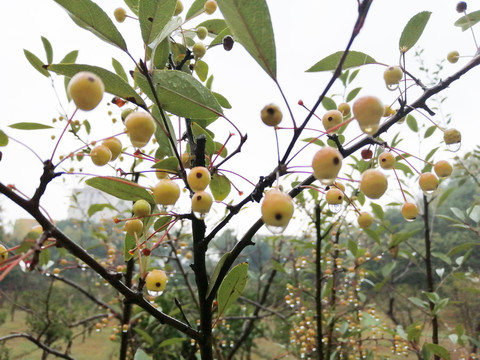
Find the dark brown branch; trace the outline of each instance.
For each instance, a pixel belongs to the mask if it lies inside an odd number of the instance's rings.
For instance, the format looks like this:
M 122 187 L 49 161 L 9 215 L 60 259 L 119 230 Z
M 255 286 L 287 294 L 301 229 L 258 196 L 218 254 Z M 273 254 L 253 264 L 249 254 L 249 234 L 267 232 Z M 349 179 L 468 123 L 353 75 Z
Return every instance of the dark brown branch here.
M 44 351 L 49 353 L 57 357 L 70 360 L 75 360 L 75 359 L 66 354 L 64 354 L 44 344 L 31 335 L 26 333 L 16 333 L 14 334 L 9 335 L 1 337 L 0 338 L 0 342 L 1 342 L 20 337 L 25 338 L 33 343 L 38 347 Z

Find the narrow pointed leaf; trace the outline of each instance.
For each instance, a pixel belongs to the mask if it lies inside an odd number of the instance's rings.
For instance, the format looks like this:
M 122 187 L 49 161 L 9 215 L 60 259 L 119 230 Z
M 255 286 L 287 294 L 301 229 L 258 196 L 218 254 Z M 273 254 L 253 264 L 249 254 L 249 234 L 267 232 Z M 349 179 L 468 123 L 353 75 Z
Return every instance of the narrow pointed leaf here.
M 223 30 L 228 27 L 227 22 L 223 19 L 209 19 L 197 25 L 197 29 L 199 27 L 206 27 L 209 33 L 217 35 Z
M 143 100 L 131 86 L 126 81 L 116 74 L 100 67 L 81 64 L 57 64 L 53 65 L 49 65 L 47 69 L 58 74 L 64 75 L 70 78 L 80 71 L 89 71 L 99 76 L 102 80 L 105 86 L 105 91 L 119 97 L 134 103 L 140 106 L 144 107 L 146 106 Z
M 265 0 L 217 0 L 218 5 L 229 27 L 232 31 L 237 41 L 239 41 L 267 73 L 272 79 L 276 80 L 276 50 L 273 30 L 269 11 Z
M 90 0 L 77 0 L 73 1 L 69 0 L 53 0 L 65 9 L 76 24 L 81 27 L 92 32 L 94 34 L 103 40 L 122 49 L 122 50 L 127 51 L 126 43 L 122 36 L 112 21 L 104 11 L 96 4 Z
M 248 263 L 244 262 L 237 265 L 228 273 L 222 282 L 219 288 L 218 293 L 217 299 L 218 303 L 218 312 L 219 316 L 223 315 L 228 307 L 236 301 L 243 291 L 246 285 L 248 277 Z
M 135 183 L 122 178 L 114 177 L 94 177 L 86 180 L 86 184 L 97 189 L 123 200 L 134 201 L 141 199 L 143 199 L 151 203 L 155 203 L 155 202 L 152 196 L 147 190 Z
M 185 17 L 186 21 L 202 13 L 204 9 L 204 7 L 206 0 L 195 0 L 189 8 Z
M 78 50 L 74 50 L 65 55 L 65 57 L 59 62 L 63 64 L 66 63 L 75 63 L 76 60 L 78 56 Z
M 309 72 L 334 71 L 337 67 L 344 52 L 345 51 L 340 51 L 326 57 L 318 62 L 306 71 Z M 376 63 L 375 59 L 368 55 L 364 53 L 356 51 L 349 51 L 349 52 L 343 64 L 342 69 L 346 69 L 360 66 L 368 64 L 372 64 Z
M 405 27 L 401 35 L 399 42 L 399 48 L 401 52 L 405 52 L 412 48 L 415 45 L 422 34 L 429 19 L 432 12 L 427 11 L 423 11 L 413 16 L 409 21 Z
M 5 132 L 1 130 L 0 131 L 0 146 L 4 146 L 8 145 L 9 139 Z
M 119 61 L 114 58 L 112 58 L 112 65 L 114 69 L 116 74 L 121 77 L 124 81 L 128 83 L 128 77 L 122 65 Z
M 39 72 L 43 75 L 47 77 L 51 77 L 48 71 L 43 68 L 44 63 L 35 55 L 29 51 L 24 49 L 24 54 L 27 59 L 32 66 Z
M 471 27 L 479 22 L 480 22 L 480 10 L 471 13 L 466 16 L 464 16 L 457 20 L 454 24 L 455 26 L 460 27 L 462 31 L 468 30 Z
M 197 80 L 190 75 L 180 71 L 162 70 L 158 70 L 153 72 L 153 81 L 158 98 L 163 109 L 176 115 L 183 117 L 194 119 L 210 119 L 222 116 L 223 112 L 221 107 L 211 92 Z
M 430 343 L 425 343 L 424 345 L 429 351 L 435 355 L 439 356 L 441 359 L 445 360 L 449 360 L 451 359 L 450 354 L 448 350 L 442 346 L 436 344 Z
M 23 130 L 35 130 L 46 129 L 50 129 L 53 127 L 51 126 L 38 123 L 28 122 L 19 122 L 21 123 L 16 123 L 8 126 L 11 128 Z
M 116 210 L 116 208 L 110 204 L 104 203 L 106 204 L 94 204 L 89 207 L 87 212 L 88 216 L 92 216 L 96 213 L 100 211 L 102 211 L 107 208 L 107 209 Z
M 53 51 L 52 46 L 48 39 L 42 36 L 41 38 L 45 51 L 48 64 L 51 64 L 53 61 Z
M 142 37 L 146 45 L 150 44 L 159 34 L 171 19 L 174 13 L 177 1 L 178 0 L 139 0 L 139 19 Z

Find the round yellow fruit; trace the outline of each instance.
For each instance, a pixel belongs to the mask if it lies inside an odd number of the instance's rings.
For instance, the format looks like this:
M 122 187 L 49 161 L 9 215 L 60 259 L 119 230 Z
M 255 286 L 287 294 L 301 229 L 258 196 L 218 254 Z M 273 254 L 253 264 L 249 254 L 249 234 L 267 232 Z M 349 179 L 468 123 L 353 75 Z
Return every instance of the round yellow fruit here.
M 390 152 L 383 152 L 379 155 L 378 160 L 379 165 L 384 169 L 389 170 L 394 168 L 395 163 L 395 159 L 394 155 Z
M 386 191 L 388 186 L 388 182 L 386 177 L 381 171 L 374 169 L 367 169 L 362 175 L 360 183 L 360 189 L 368 198 L 373 199 L 377 199 L 381 197 Z
M 103 97 L 104 89 L 104 84 L 100 77 L 93 73 L 85 71 L 77 73 L 71 78 L 67 88 L 67 92 L 79 109 L 87 111 L 95 108 L 99 104 Z
M 357 222 L 360 228 L 369 228 L 373 223 L 373 217 L 370 213 L 366 212 L 361 212 L 357 219 Z
M 431 172 L 427 172 L 420 175 L 419 182 L 420 187 L 425 194 L 429 194 L 431 193 L 437 189 L 439 184 L 439 181 L 436 175 Z
M 344 184 L 338 181 L 335 181 L 333 185 L 335 187 L 342 191 L 342 193 L 344 193 L 346 189 Z
M 192 212 L 195 214 L 200 214 L 200 218 L 203 218 L 205 214 L 209 212 L 213 202 L 213 199 L 211 194 L 207 192 L 203 191 L 198 191 L 193 195 L 191 204 L 192 208 Z
M 143 199 L 139 199 L 134 203 L 133 208 L 133 212 L 135 216 L 140 217 L 144 217 L 150 214 L 151 212 L 151 206 L 149 202 Z
M 196 32 L 197 36 L 200 40 L 204 40 L 207 36 L 208 34 L 208 30 L 205 26 L 201 26 L 196 29 Z
M 337 110 L 331 110 L 326 113 L 325 114 L 322 119 L 322 123 L 326 131 L 342 123 L 343 119 L 343 115 L 341 111 Z M 333 132 L 331 133 L 335 132 L 337 131 L 331 131 Z
M 4 261 L 8 258 L 8 254 L 7 249 L 3 244 L 0 244 L 0 263 Z
M 156 128 L 155 122 L 153 118 L 149 113 L 143 112 L 132 112 L 126 117 L 125 122 L 126 129 L 131 142 L 134 147 L 139 148 L 144 147 L 149 141 L 151 137 L 154 133 Z
M 283 116 L 281 111 L 278 106 L 277 106 L 273 104 L 269 104 L 264 107 L 261 111 L 261 118 L 264 124 L 268 125 L 269 126 L 277 126 L 282 120 Z
M 444 178 L 448 177 L 452 174 L 453 170 L 453 169 L 452 165 L 447 161 L 445 160 L 441 160 L 434 164 L 434 170 L 436 174 L 439 178 Z
M 143 222 L 139 219 L 133 219 L 131 220 L 127 220 L 125 223 L 124 227 L 124 231 L 128 234 L 132 236 L 136 236 L 134 235 L 140 236 L 143 232 Z
M 150 271 L 145 278 L 145 285 L 148 291 L 159 292 L 164 291 L 165 288 L 168 281 L 168 278 L 166 274 L 163 270 L 156 269 L 151 271 Z
M 410 221 L 414 221 L 418 214 L 418 209 L 416 204 L 408 202 L 407 202 L 402 206 L 401 213 L 405 220 Z
M 117 158 L 120 154 L 122 150 L 122 145 L 121 141 L 114 137 L 106 139 L 102 143 L 102 144 L 110 149 L 112 155 L 110 161 L 116 160 Z
M 444 131 L 444 140 L 447 145 L 454 144 L 461 142 L 461 134 L 458 130 L 454 129 L 448 129 Z
M 330 147 L 324 147 L 317 152 L 314 156 L 312 163 L 313 172 L 316 179 L 318 179 L 322 184 L 326 185 L 330 185 L 334 183 L 337 176 L 341 168 L 342 164 L 343 157 L 340 152 L 336 148 Z
M 211 180 L 211 176 L 209 170 L 205 167 L 198 166 L 191 169 L 187 177 L 187 181 L 190 187 L 194 191 L 201 191 L 205 190 L 208 185 L 209 185 Z
M 180 188 L 178 184 L 174 181 L 170 179 L 162 179 L 153 189 L 153 195 L 156 203 L 166 206 L 170 205 L 174 205 L 177 201 L 180 195 Z
M 457 62 L 459 58 L 459 52 L 457 51 L 452 51 L 447 54 L 447 58 L 448 62 L 452 63 L 453 64 Z
M 384 79 L 387 86 L 396 85 L 398 85 L 400 81 L 401 81 L 403 77 L 403 73 L 402 69 L 398 66 L 390 66 L 385 70 L 384 75 Z
M 215 0 L 207 0 L 205 3 L 204 7 L 205 13 L 209 14 L 209 15 L 213 14 L 216 10 L 217 8 L 217 4 Z
M 338 188 L 332 187 L 327 191 L 326 196 L 326 202 L 331 205 L 335 205 L 340 204 L 343 202 L 344 195 L 342 191 Z
M 284 193 L 278 189 L 272 189 L 266 193 L 261 206 L 262 219 L 265 224 L 274 227 L 279 227 L 283 228 L 287 226 L 289 222 L 293 215 L 294 209 L 293 201 L 290 195 Z
M 114 10 L 114 16 L 117 22 L 121 23 L 124 22 L 127 16 L 126 10 L 123 8 L 119 7 Z
M 346 116 L 350 114 L 351 110 L 351 108 L 349 104 L 347 103 L 341 103 L 337 106 L 337 110 L 341 112 L 343 116 Z
M 97 145 L 92 149 L 90 153 L 90 157 L 93 163 L 97 166 L 103 166 L 107 164 L 111 159 L 112 157 L 112 153 L 108 147 L 104 145 Z
M 367 134 L 372 135 L 378 130 L 380 120 L 384 113 L 385 109 L 383 104 L 380 99 L 374 96 L 364 96 L 359 98 L 354 102 L 353 107 L 353 112 L 354 116 L 358 122 L 360 127 L 363 132 Z
M 196 42 L 192 47 L 192 51 L 196 59 L 197 58 L 201 58 L 205 55 L 206 51 L 206 48 L 204 44 L 200 42 Z

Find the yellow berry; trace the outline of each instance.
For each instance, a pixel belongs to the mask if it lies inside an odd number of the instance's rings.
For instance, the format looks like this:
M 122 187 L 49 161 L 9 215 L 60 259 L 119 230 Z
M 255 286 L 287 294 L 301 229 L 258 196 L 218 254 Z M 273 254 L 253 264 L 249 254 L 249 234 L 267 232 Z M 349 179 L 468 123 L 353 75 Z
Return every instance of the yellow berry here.
M 125 121 L 125 125 L 131 142 L 134 147 L 139 148 L 144 147 L 149 141 L 151 137 L 154 133 L 156 128 L 155 122 L 153 118 L 149 113 L 143 112 L 132 112 L 126 117 Z
M 187 177 L 187 181 L 190 187 L 194 191 L 201 191 L 205 190 L 210 183 L 211 177 L 209 170 L 205 167 L 198 166 L 191 169 Z
M 206 48 L 204 44 L 200 42 L 196 42 L 192 47 L 192 51 L 195 57 L 197 58 L 201 58 L 205 55 L 206 51 Z
M 402 69 L 398 66 L 390 66 L 385 70 L 384 75 L 384 79 L 387 86 L 387 87 L 393 85 L 398 85 L 400 81 L 401 81 L 403 77 L 403 73 Z
M 151 205 L 147 201 L 143 199 L 139 199 L 134 203 L 133 208 L 133 212 L 135 216 L 140 217 L 144 217 L 150 214 L 151 210 Z
M 439 181 L 436 175 L 430 172 L 426 172 L 426 173 L 421 174 L 419 180 L 419 184 L 423 192 L 427 193 L 425 194 L 429 194 L 431 193 L 437 189 L 439 184 Z
M 114 16 L 117 21 L 117 22 L 121 23 L 124 22 L 127 16 L 126 10 L 123 8 L 119 7 L 114 10 Z
M 103 166 L 107 164 L 111 159 L 112 158 L 112 154 L 110 150 L 107 146 L 102 145 L 98 145 L 93 148 L 90 153 L 90 157 L 93 163 L 98 166 Z
M 122 150 L 122 143 L 117 138 L 113 137 L 107 139 L 102 142 L 102 144 L 110 149 L 112 156 L 110 161 L 116 160 Z
M 444 160 L 439 160 L 434 166 L 434 170 L 436 174 L 439 178 L 445 178 L 450 176 L 453 171 L 453 167 L 452 166 L 448 161 Z
M 367 169 L 362 175 L 360 183 L 360 189 L 368 198 L 373 199 L 377 199 L 381 197 L 385 192 L 388 186 L 388 182 L 386 177 L 381 171 L 374 169 Z
M 373 218 L 371 214 L 367 212 L 361 212 L 357 219 L 358 224 L 360 228 L 369 228 L 373 223 Z
M 337 106 L 337 110 L 341 112 L 343 116 L 346 116 L 350 114 L 351 110 L 350 105 L 347 103 L 341 103 Z
M 343 193 L 341 190 L 334 187 L 333 187 L 329 189 L 326 194 L 326 202 L 329 204 L 334 205 L 341 204 L 343 201 L 344 194 Z
M 201 26 L 196 29 L 196 32 L 197 36 L 200 40 L 204 40 L 207 36 L 208 34 L 208 30 L 205 26 Z
M 329 185 L 333 184 L 341 168 L 343 156 L 341 154 L 338 150 L 332 147 L 324 147 L 317 152 L 314 157 L 312 161 L 312 165 L 313 171 L 315 178 L 319 180 L 325 185 Z
M 99 104 L 103 97 L 104 89 L 104 85 L 100 77 L 93 73 L 85 71 L 77 73 L 71 78 L 67 88 L 68 93 L 78 108 L 86 111 L 94 109 Z
M 203 191 L 198 191 L 193 195 L 191 204 L 193 213 L 196 214 L 197 218 L 202 219 L 203 219 L 208 212 L 209 212 L 213 202 L 213 199 L 211 194 L 207 192 Z
M 264 124 L 268 126 L 277 126 L 282 120 L 283 116 L 281 111 L 278 106 L 277 106 L 273 104 L 269 104 L 264 107 L 261 111 L 261 118 Z
M 145 280 L 145 284 L 146 288 L 150 291 L 159 292 L 163 291 L 166 287 L 166 286 L 168 279 L 166 273 L 162 270 L 161 270 L 156 269 L 151 271 L 146 275 Z
M 6 260 L 8 256 L 7 248 L 4 245 L 0 244 L 0 263 Z
M 447 58 L 448 62 L 452 63 L 453 64 L 457 62 L 459 58 L 459 52 L 457 51 L 452 51 L 447 54 Z
M 408 221 L 414 221 L 418 214 L 418 209 L 416 204 L 408 202 L 406 202 L 402 207 L 401 212 L 403 217 Z
M 266 193 L 261 206 L 262 219 L 265 224 L 272 227 L 285 228 L 288 224 L 293 215 L 294 209 L 293 201 L 289 194 L 284 193 L 278 189 L 272 189 Z
M 378 160 L 378 162 L 380 166 L 384 169 L 389 170 L 394 168 L 395 163 L 395 159 L 394 155 L 390 152 L 383 152 L 379 155 Z
M 363 132 L 367 134 L 372 135 L 378 130 L 380 120 L 384 113 L 384 106 L 382 102 L 376 97 L 372 96 L 364 96 L 357 99 L 353 105 L 353 112 L 354 116 L 358 122 L 360 127 Z
M 454 129 L 448 129 L 444 131 L 444 140 L 447 145 L 453 144 L 461 142 L 461 134 L 458 130 Z
M 157 204 L 160 204 L 165 206 L 170 205 L 174 205 L 178 199 L 180 195 L 180 188 L 176 182 L 170 179 L 162 179 L 153 189 L 153 195 Z
M 124 231 L 128 234 L 132 236 L 136 236 L 134 235 L 140 236 L 143 232 L 143 222 L 139 219 L 133 219 L 125 222 L 124 229 Z
M 214 13 L 215 12 L 217 8 L 217 4 L 215 0 L 207 0 L 204 5 L 205 13 L 209 14 L 209 15 Z
M 326 131 L 342 123 L 343 119 L 343 115 L 341 111 L 337 110 L 331 110 L 326 113 L 325 114 L 322 119 L 322 123 Z M 337 131 L 332 131 L 332 133 L 336 132 Z

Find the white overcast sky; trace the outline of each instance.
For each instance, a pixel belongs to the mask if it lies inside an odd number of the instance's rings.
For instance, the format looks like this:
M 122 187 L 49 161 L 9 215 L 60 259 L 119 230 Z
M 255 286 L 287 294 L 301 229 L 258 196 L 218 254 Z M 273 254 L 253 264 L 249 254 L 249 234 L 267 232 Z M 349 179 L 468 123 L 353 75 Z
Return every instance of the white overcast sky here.
M 71 50 L 81 50 L 77 62 L 103 66 L 110 69 L 112 56 L 131 68 L 131 61 L 119 50 L 103 42 L 90 33 L 77 27 L 62 8 L 50 0 L 7 1 L 3 4 L 0 24 L 2 36 L 0 107 L 3 111 L 0 123 L 0 129 L 27 143 L 44 159 L 49 158 L 54 143 L 50 139 L 51 132 L 47 131 L 42 135 L 12 130 L 7 125 L 23 121 L 50 123 L 51 118 L 58 116 L 59 106 L 48 80 L 31 67 L 23 55 L 23 49 L 27 49 L 45 59 L 40 36 L 48 38 L 53 46 L 55 63 Z M 299 122 L 307 114 L 295 104 L 299 98 L 311 107 L 328 79 L 327 74 L 305 73 L 306 69 L 325 56 L 343 49 L 349 37 L 356 14 L 356 0 L 299 0 L 294 2 L 285 0 L 269 0 L 269 5 L 276 37 L 278 70 L 278 78 Z M 205 60 L 210 66 L 215 77 L 214 89 L 227 97 L 234 108 L 225 113 L 250 137 L 241 154 L 228 168 L 246 170 L 248 177 L 255 183 L 259 175 L 267 175 L 276 159 L 273 131 L 259 122 L 259 110 L 267 103 L 277 103 L 286 111 L 276 87 L 244 50 L 237 43 L 229 54 L 218 47 L 207 54 Z M 365 25 L 353 48 L 371 55 L 379 62 L 394 64 L 398 63 L 398 40 L 404 26 L 413 15 L 424 10 L 432 11 L 431 19 L 418 45 L 425 49 L 424 60 L 431 67 L 452 50 L 457 50 L 463 55 L 471 55 L 476 51 L 471 34 L 452 25 L 461 16 L 455 12 L 456 0 L 411 0 L 395 1 L 375 0 Z M 448 98 L 444 111 L 453 114 L 453 126 L 461 130 L 464 136 L 463 150 L 473 148 L 478 136 L 478 68 L 445 92 Z M 32 195 L 41 174 L 41 162 L 20 146 L 14 145 L 3 149 L 3 159 L 0 163 L 0 182 L 14 184 L 27 194 Z M 58 220 L 66 215 L 69 190 L 79 182 L 57 180 L 48 190 L 43 203 L 53 217 Z M 374 94 L 389 102 L 395 97 L 384 87 L 382 66 L 368 66 L 361 71 L 355 86 L 363 86 L 362 94 Z M 80 121 L 86 118 L 99 127 L 98 136 L 103 137 L 122 131 L 121 125 L 113 130 L 106 113 L 108 108 L 100 106 L 97 110 L 77 116 Z M 128 18 L 124 24 L 117 24 L 135 57 L 140 58 L 142 53 L 137 23 Z M 1 197 L 0 204 L 6 210 L 2 215 L 6 221 L 28 215 Z M 98 4 L 110 14 L 123 2 L 111 0 L 97 0 Z M 313 147 L 296 163 L 309 166 Z M 468 60 L 463 58 L 457 65 L 445 64 L 446 76 Z M 416 135 L 405 129 L 405 137 L 416 147 Z M 234 181 L 246 192 L 252 189 L 238 178 Z M 412 50 L 406 61 L 415 69 Z M 291 133 L 286 132 L 279 137 L 286 141 Z M 61 95 L 63 91 L 60 80 L 58 90 Z M 437 143 L 442 139 L 438 132 L 436 138 Z M 452 155 L 443 152 L 441 156 L 448 157 Z M 185 1 L 186 9 L 192 1 Z M 106 94 L 105 101 L 112 97 Z M 104 170 L 93 169 L 99 173 Z

